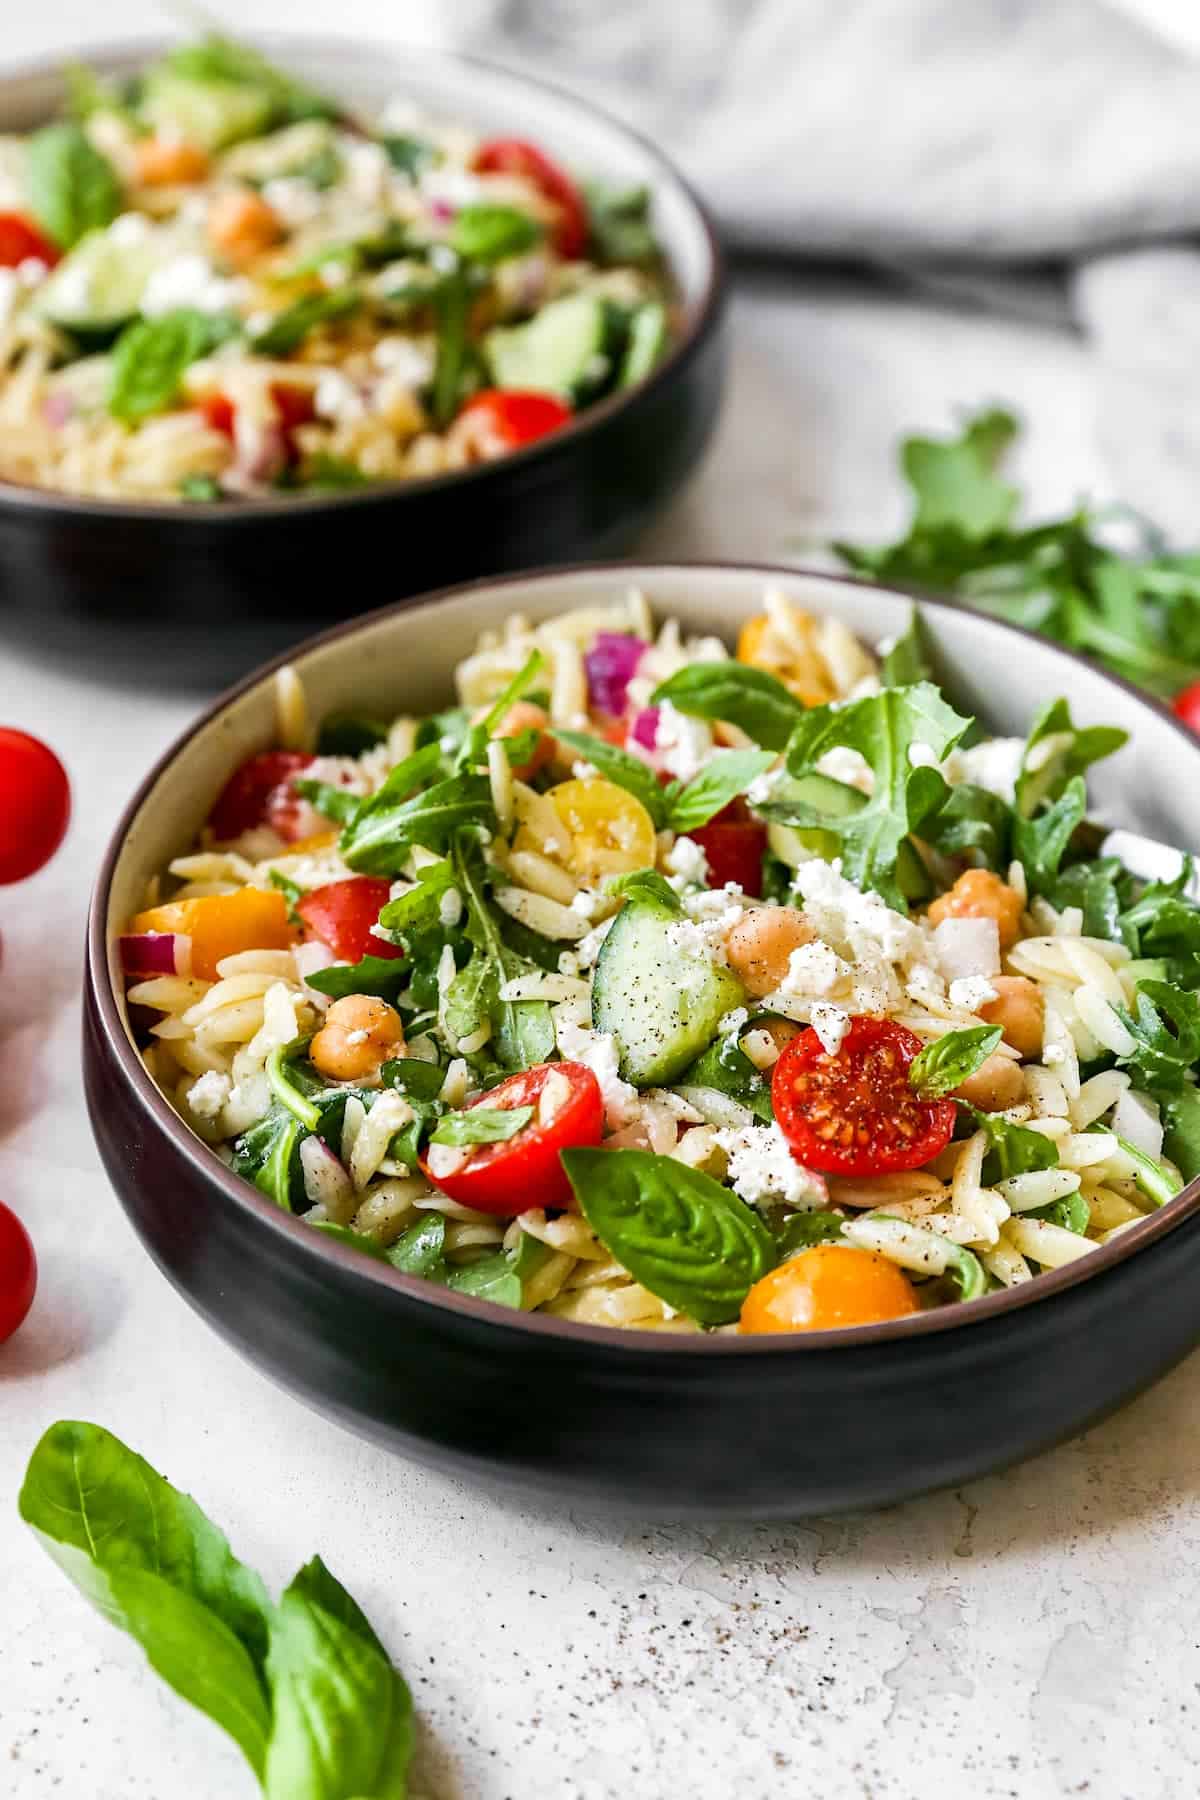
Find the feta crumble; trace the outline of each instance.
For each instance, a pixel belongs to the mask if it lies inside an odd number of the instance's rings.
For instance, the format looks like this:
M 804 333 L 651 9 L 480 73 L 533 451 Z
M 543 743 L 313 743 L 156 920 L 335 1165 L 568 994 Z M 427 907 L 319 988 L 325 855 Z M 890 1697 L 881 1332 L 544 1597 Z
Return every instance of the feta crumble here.
M 975 1014 L 983 1006 L 997 998 L 997 990 L 985 976 L 966 976 L 951 981 L 948 992 L 951 1005 Z
M 199 1076 L 187 1094 L 187 1106 L 195 1117 L 206 1120 L 214 1120 L 224 1107 L 232 1092 L 232 1083 L 229 1076 L 218 1071 L 207 1071 Z
M 566 1008 L 560 1008 L 555 1017 L 556 1043 L 563 1058 L 581 1063 L 593 1071 L 599 1084 L 604 1103 L 606 1123 L 611 1132 L 637 1122 L 640 1110 L 638 1090 L 619 1076 L 615 1037 L 609 1033 L 600 1033 L 572 1018 Z
M 851 1018 L 845 1010 L 827 1001 L 818 1001 L 812 1006 L 811 1023 L 824 1051 L 831 1056 L 836 1055 L 851 1028 Z
M 670 874 L 678 878 L 686 884 L 702 887 L 707 883 L 709 872 L 707 859 L 703 847 L 688 835 L 677 837 L 664 859 L 664 865 Z
M 778 1124 L 718 1129 L 715 1140 L 728 1156 L 728 1178 L 738 1196 L 753 1207 L 773 1199 L 807 1211 L 825 1206 L 828 1197 L 826 1185 L 821 1176 L 807 1169 L 796 1160 Z
M 655 736 L 655 747 L 667 772 L 683 782 L 691 780 L 707 760 L 713 748 L 713 738 L 711 728 L 701 720 L 692 718 L 680 712 L 667 700 L 659 704 Z

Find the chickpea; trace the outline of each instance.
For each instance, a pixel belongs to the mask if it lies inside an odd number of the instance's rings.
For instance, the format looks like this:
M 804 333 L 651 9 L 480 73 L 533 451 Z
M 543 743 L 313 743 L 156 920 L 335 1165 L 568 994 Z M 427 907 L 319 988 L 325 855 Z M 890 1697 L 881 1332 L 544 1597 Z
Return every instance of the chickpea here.
M 226 259 L 236 264 L 245 264 L 279 241 L 283 230 L 280 218 L 267 202 L 248 188 L 219 193 L 210 206 L 207 221 L 208 236 L 214 248 Z
M 515 778 L 527 781 L 554 757 L 556 749 L 555 740 L 546 729 L 549 723 L 549 716 L 542 707 L 529 701 L 519 700 L 510 707 L 500 722 L 495 735 L 502 738 L 514 737 L 527 730 L 537 730 L 541 734 L 536 741 L 531 755 L 526 762 L 513 768 Z M 480 716 L 487 716 L 486 709 Z
M 816 934 L 806 917 L 796 908 L 761 906 L 747 911 L 729 930 L 725 939 L 725 948 L 729 963 L 751 996 L 761 997 L 779 988 L 787 975 L 790 956 L 795 950 L 812 941 Z
M 327 1011 L 324 1024 L 314 1037 L 310 1047 L 310 1059 L 323 1074 L 334 1080 L 361 1080 L 375 1075 L 385 1060 L 403 1052 L 404 1040 L 402 1023 L 396 1010 L 379 998 L 352 993 L 334 1002 Z
M 777 1051 L 781 1053 L 788 1043 L 804 1029 L 801 1025 L 782 1018 L 770 1018 L 762 1021 L 757 1028 L 765 1031 L 772 1041 Z
M 955 1095 L 984 1112 L 1001 1112 L 1018 1104 L 1023 1097 L 1024 1083 L 1019 1064 L 997 1053 L 988 1057 L 976 1072 L 955 1090 Z
M 1025 977 L 999 975 L 991 978 L 998 998 L 978 1008 L 979 1016 L 988 1023 L 1001 1026 L 1004 1039 L 1024 1059 L 1032 1059 L 1040 1053 L 1043 1041 L 1044 1004 L 1042 995 L 1036 985 Z
M 947 893 L 938 897 L 928 908 L 929 922 L 935 926 L 950 918 L 991 918 L 997 923 L 1001 952 L 1008 950 L 1019 936 L 1022 905 L 1021 897 L 992 871 L 971 868 L 962 874 Z
M 191 184 L 203 180 L 208 171 L 209 163 L 207 155 L 199 146 L 185 141 L 154 137 L 139 140 L 136 148 L 135 179 L 141 186 L 166 186 Z

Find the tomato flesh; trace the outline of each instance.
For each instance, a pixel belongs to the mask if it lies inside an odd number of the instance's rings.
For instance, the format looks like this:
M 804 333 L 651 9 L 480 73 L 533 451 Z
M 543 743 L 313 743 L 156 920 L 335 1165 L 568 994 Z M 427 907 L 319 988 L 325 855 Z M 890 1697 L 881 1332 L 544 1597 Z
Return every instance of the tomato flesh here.
M 388 959 L 399 959 L 404 953 L 401 948 L 374 935 L 372 929 L 389 897 L 391 884 L 386 878 L 362 876 L 324 885 L 311 891 L 296 903 L 295 910 L 302 922 L 306 940 L 324 942 L 338 960 L 356 964 L 369 954 Z
M 12 1336 L 24 1320 L 32 1304 L 37 1284 L 37 1263 L 32 1241 L 20 1220 L 8 1207 L 0 1202 L 0 1344 Z
M 476 393 L 465 405 L 460 416 L 484 420 L 495 435 L 508 449 L 515 449 L 530 444 L 555 431 L 571 421 L 573 415 L 570 408 L 552 394 L 531 390 L 486 389 Z
M 585 199 L 576 184 L 562 168 L 535 145 L 525 140 L 509 138 L 490 140 L 481 145 L 475 157 L 474 167 L 480 173 L 503 173 L 526 179 L 558 207 L 559 217 L 553 236 L 555 248 L 563 258 L 575 259 L 584 251 L 588 236 L 588 214 Z
M 219 842 L 235 838 L 244 832 L 265 824 L 270 825 L 285 842 L 297 841 L 305 835 L 311 810 L 291 786 L 292 780 L 315 760 L 311 754 L 279 750 L 260 753 L 249 758 L 231 776 L 212 809 L 208 823 Z
M 710 886 L 718 888 L 732 882 L 740 886 L 749 897 L 762 897 L 763 861 L 768 842 L 767 826 L 750 817 L 743 801 L 739 799 L 731 802 L 706 825 L 690 830 L 685 834 L 703 848 L 708 865 Z
M 1192 730 L 1200 734 L 1200 681 L 1182 690 L 1172 701 L 1172 710 L 1178 718 Z
M 291 435 L 298 426 L 311 422 L 315 416 L 314 396 L 311 390 L 280 382 L 271 385 L 270 392 L 287 445 L 289 455 L 295 454 Z M 231 439 L 235 436 L 236 410 L 234 403 L 225 393 L 218 390 L 206 395 L 199 404 L 207 425 Z
M 34 874 L 49 861 L 62 841 L 70 816 L 70 785 L 65 770 L 56 755 L 35 736 L 13 728 L 0 727 L 0 885 L 20 881 Z
M 27 260 L 37 260 L 51 267 L 58 263 L 62 253 L 25 214 L 17 212 L 0 212 L 0 267 L 15 268 Z
M 429 1179 L 451 1198 L 474 1210 L 507 1217 L 535 1209 L 563 1208 L 573 1204 L 572 1191 L 559 1157 L 563 1149 L 599 1145 L 603 1123 L 603 1101 L 596 1075 L 582 1064 L 567 1061 L 540 1065 L 514 1075 L 471 1104 L 493 1110 L 534 1106 L 536 1116 L 510 1140 L 471 1147 L 470 1159 L 450 1175 L 434 1176 L 428 1165 L 428 1151 L 420 1163 Z M 563 1077 L 568 1089 L 549 1121 L 543 1124 L 537 1110 L 542 1091 L 553 1074 Z
M 909 1170 L 925 1166 L 950 1142 L 957 1117 L 953 1099 L 922 1100 L 909 1085 L 908 1070 L 923 1045 L 917 1035 L 891 1020 L 861 1016 L 854 1019 L 837 1053 L 828 1055 L 811 1026 L 785 1047 L 773 1071 L 771 1097 L 777 1120 L 797 1159 L 809 1168 L 831 1174 L 862 1176 Z

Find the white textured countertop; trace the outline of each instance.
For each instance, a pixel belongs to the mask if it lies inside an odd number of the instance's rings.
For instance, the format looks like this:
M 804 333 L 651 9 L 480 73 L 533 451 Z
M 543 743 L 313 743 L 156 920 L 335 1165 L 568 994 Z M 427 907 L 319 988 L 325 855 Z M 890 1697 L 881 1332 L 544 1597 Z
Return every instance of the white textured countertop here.
M 149 1673 L 139 1649 L 92 1614 L 15 1518 L 13 1504 L 25 1458 L 56 1417 L 92 1418 L 117 1432 L 202 1504 L 275 1588 L 318 1548 L 360 1601 L 413 1684 L 422 1730 L 414 1792 L 431 1800 L 670 1800 L 803 1795 L 822 1800 L 1154 1799 L 1193 1794 L 1199 1753 L 1200 1449 L 1191 1428 L 1200 1391 L 1196 1359 L 1115 1420 L 1024 1469 L 885 1513 L 783 1526 L 653 1527 L 497 1499 L 388 1457 L 302 1409 L 233 1356 L 177 1298 L 138 1247 L 99 1169 L 84 1114 L 77 1055 L 80 949 L 87 889 L 110 824 L 146 764 L 186 722 L 195 701 L 127 695 L 40 670 L 0 648 L 0 718 L 49 737 L 71 768 L 77 810 L 65 851 L 34 883 L 0 893 L 0 1193 L 30 1224 L 42 1267 L 36 1310 L 0 1356 L 0 1792 L 24 1800 L 231 1800 L 254 1789 L 235 1749 Z M 947 425 L 955 411 L 998 398 L 1014 403 L 1031 425 L 1018 472 L 1047 507 L 1106 486 L 1092 440 L 1089 368 L 1068 339 L 813 283 L 740 301 L 730 409 L 706 472 L 643 548 L 664 554 L 778 556 L 833 530 L 883 537 L 903 516 L 890 445 L 906 427 Z M 23 51 L 55 40 L 24 25 Z

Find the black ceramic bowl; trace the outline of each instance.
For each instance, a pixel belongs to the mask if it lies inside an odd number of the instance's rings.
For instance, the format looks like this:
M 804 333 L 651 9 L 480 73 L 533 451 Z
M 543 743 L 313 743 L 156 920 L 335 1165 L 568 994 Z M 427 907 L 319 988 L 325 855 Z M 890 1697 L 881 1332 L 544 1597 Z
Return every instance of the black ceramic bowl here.
M 702 207 L 665 158 L 634 133 L 564 93 L 497 68 L 433 52 L 285 37 L 266 46 L 292 71 L 352 102 L 370 106 L 401 92 L 432 113 L 497 133 L 534 138 L 565 164 L 622 187 L 646 185 L 679 304 L 680 335 L 662 363 L 642 385 L 588 409 L 569 427 L 522 453 L 457 474 L 334 496 L 195 505 L 137 504 L 81 499 L 0 482 L 0 629 L 48 654 L 101 664 L 126 677 L 212 684 L 233 679 L 267 655 L 323 626 L 438 585 L 529 566 L 620 554 L 669 499 L 699 459 L 715 423 L 724 377 L 724 280 L 720 253 Z M 0 82 L 0 133 L 29 129 L 57 111 L 64 91 L 59 70 L 41 69 Z M 146 63 L 161 44 L 88 55 L 99 72 L 124 76 Z
M 88 1102 L 101 1152 L 119 1196 L 150 1254 L 191 1305 L 261 1370 L 321 1411 L 405 1454 L 534 1487 L 567 1500 L 615 1502 L 641 1514 L 764 1517 L 877 1505 L 980 1476 L 1077 1432 L 1160 1376 L 1200 1338 L 1200 1181 L 1111 1244 L 1036 1282 L 976 1302 L 886 1324 L 791 1337 L 677 1337 L 576 1326 L 549 1317 L 513 1314 L 409 1278 L 321 1237 L 233 1175 L 185 1127 L 145 1073 L 128 1030 L 112 937 L 139 902 L 146 878 L 188 844 L 233 764 L 272 741 L 273 697 L 269 670 L 227 695 L 152 771 L 121 821 L 101 871 L 90 922 L 84 1057 Z M 449 671 L 484 628 L 517 609 L 536 617 L 609 596 L 618 582 L 643 586 L 659 616 L 676 615 L 690 628 L 732 636 L 772 581 L 802 604 L 837 615 L 869 641 L 904 627 L 911 602 L 899 595 L 831 578 L 757 568 L 667 566 L 575 569 L 477 585 L 344 627 L 312 642 L 294 657 L 317 711 L 424 709 L 449 696 Z M 1105 816 L 1192 849 L 1200 839 L 1200 744 L 1131 689 L 1041 640 L 1003 624 L 931 604 L 929 617 L 950 691 L 1000 732 L 1024 735 L 1032 712 L 1049 698 L 1068 692 L 1078 720 L 1117 722 L 1133 733 L 1130 746 L 1096 773 L 1095 802 Z

